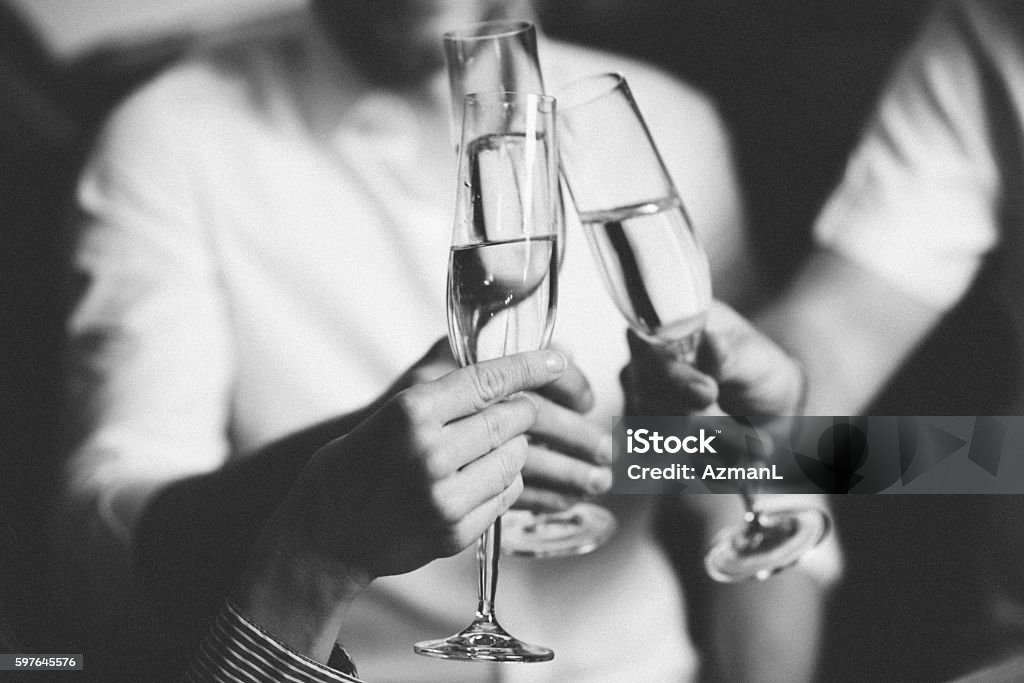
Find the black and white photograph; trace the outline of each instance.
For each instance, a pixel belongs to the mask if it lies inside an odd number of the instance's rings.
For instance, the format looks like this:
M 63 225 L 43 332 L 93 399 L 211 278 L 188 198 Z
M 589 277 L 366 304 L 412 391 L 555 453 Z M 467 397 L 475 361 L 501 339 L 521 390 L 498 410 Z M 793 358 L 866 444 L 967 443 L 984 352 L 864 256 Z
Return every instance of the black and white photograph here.
M 87 681 L 91 683 L 1024 683 L 1024 3 L 1014 0 L 107 0 L 0 0 L 0 681 Z

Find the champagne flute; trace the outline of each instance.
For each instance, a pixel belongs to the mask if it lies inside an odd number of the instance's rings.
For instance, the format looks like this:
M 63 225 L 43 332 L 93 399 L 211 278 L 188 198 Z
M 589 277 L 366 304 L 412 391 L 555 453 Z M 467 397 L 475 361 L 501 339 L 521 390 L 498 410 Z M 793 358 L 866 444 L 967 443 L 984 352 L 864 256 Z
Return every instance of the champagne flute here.
M 456 207 L 447 283 L 449 340 L 460 366 L 523 351 L 544 348 L 551 337 L 557 301 L 557 218 L 558 170 L 553 97 L 515 92 L 469 94 L 465 100 L 459 160 Z M 496 621 L 494 606 L 503 521 L 499 517 L 478 543 L 478 608 L 470 626 L 450 637 L 415 644 L 416 653 L 447 659 L 510 662 L 538 662 L 552 659 L 552 650 L 523 642 L 508 634 Z
M 538 54 L 536 30 L 533 23 L 521 20 L 499 19 L 471 24 L 446 32 L 443 37 L 449 83 L 452 139 L 455 145 L 459 143 L 465 95 L 478 92 L 529 92 L 541 94 L 545 92 Z
M 571 83 L 558 93 L 561 157 L 564 174 L 594 256 L 600 266 L 606 288 L 634 331 L 647 341 L 669 348 L 680 362 L 694 363 L 712 297 L 709 264 L 681 201 L 624 78 L 619 74 L 602 74 Z M 826 512 L 811 506 L 761 512 L 751 491 L 741 484 L 740 491 L 745 507 L 744 523 L 727 529 L 714 539 L 704 563 L 711 578 L 728 583 L 754 578 L 764 579 L 796 562 L 828 536 L 831 524 Z
M 460 131 L 464 97 L 468 93 L 507 92 L 544 93 L 544 84 L 538 55 L 536 27 L 530 21 L 500 19 L 472 24 L 446 32 L 443 37 L 452 103 L 452 131 Z M 601 546 L 615 531 L 617 525 L 614 515 L 604 508 L 589 502 L 578 502 L 565 511 L 554 513 L 540 513 L 519 509 L 509 511 L 504 518 L 505 534 L 502 547 L 504 553 L 523 557 L 561 557 L 585 554 Z M 563 199 L 560 185 L 557 200 L 558 265 L 562 262 L 565 247 Z

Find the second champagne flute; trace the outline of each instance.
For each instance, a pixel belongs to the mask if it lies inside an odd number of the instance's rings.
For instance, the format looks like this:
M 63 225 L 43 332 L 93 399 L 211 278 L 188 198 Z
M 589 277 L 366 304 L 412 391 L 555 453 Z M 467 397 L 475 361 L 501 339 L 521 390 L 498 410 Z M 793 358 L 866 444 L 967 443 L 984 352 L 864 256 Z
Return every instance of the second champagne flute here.
M 479 93 L 465 97 L 457 188 L 457 198 L 447 284 L 449 340 L 460 366 L 546 346 L 552 333 L 557 301 L 557 214 L 558 160 L 554 134 L 554 100 L 548 96 L 520 93 Z M 523 642 L 510 635 L 497 623 L 494 608 L 503 521 L 499 517 L 478 543 L 478 607 L 470 626 L 448 638 L 417 643 L 414 649 L 419 654 L 447 659 L 510 662 L 538 662 L 552 659 L 552 650 Z
M 463 109 L 465 94 L 503 92 L 544 93 L 544 84 L 538 55 L 536 27 L 532 22 L 510 19 L 500 19 L 467 25 L 444 33 L 444 44 L 452 103 L 452 130 L 459 130 Z M 521 509 L 510 510 L 505 516 L 503 550 L 506 554 L 527 557 L 560 557 L 585 554 L 599 547 L 612 536 L 617 526 L 615 518 L 606 508 L 587 501 L 581 501 L 560 512 L 537 512 Z M 561 190 L 557 198 L 556 229 L 558 236 L 558 265 L 562 262 L 565 246 L 565 217 Z
M 486 92 L 530 92 L 540 94 L 545 92 L 538 54 L 536 29 L 533 23 L 521 20 L 497 19 L 468 25 L 445 32 L 443 39 L 449 84 L 452 134 L 453 143 L 457 145 L 461 129 L 464 99 L 466 94 Z
M 589 242 L 611 295 L 632 328 L 644 339 L 672 350 L 679 362 L 694 362 L 712 298 L 709 265 L 680 199 L 624 78 L 614 73 L 594 76 L 572 83 L 560 91 L 561 158 L 567 182 Z M 744 521 L 717 536 L 704 560 L 707 572 L 715 581 L 734 582 L 752 578 L 764 579 L 798 561 L 830 534 L 830 517 L 821 509 L 810 506 L 760 512 L 751 491 L 740 483 L 745 510 Z

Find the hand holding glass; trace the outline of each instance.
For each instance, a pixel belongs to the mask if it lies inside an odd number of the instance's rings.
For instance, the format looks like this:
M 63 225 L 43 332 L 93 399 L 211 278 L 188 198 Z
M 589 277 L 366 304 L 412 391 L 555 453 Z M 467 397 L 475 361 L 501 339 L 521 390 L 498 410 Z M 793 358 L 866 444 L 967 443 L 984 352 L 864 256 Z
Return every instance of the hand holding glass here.
M 559 92 L 560 106 L 559 117 L 562 166 L 577 212 L 610 294 L 632 328 L 646 341 L 669 348 L 680 362 L 694 363 L 712 298 L 709 265 L 681 201 L 624 78 L 618 74 L 604 74 L 576 81 Z M 704 562 L 710 577 L 725 582 L 765 578 L 795 563 L 829 534 L 830 520 L 822 510 L 812 507 L 763 512 L 757 510 L 751 492 L 741 485 L 745 509 L 744 524 L 727 529 L 715 540 Z
M 554 134 L 554 100 L 543 95 L 511 93 L 469 94 L 465 99 L 460 150 L 456 208 L 447 282 L 449 340 L 455 357 L 462 366 L 522 351 L 540 349 L 548 344 L 554 322 L 557 298 L 558 217 L 557 212 L 558 162 Z M 446 639 L 416 643 L 416 653 L 447 659 L 511 662 L 549 661 L 554 655 L 548 648 L 523 643 L 506 632 L 495 619 L 494 604 L 502 526 L 500 517 L 477 544 L 479 607 L 469 627 Z
M 473 24 L 447 32 L 444 36 L 444 43 L 452 102 L 452 130 L 459 130 L 463 110 L 462 105 L 466 94 L 503 92 L 544 93 L 544 84 L 538 56 L 536 29 L 530 21 L 498 20 Z M 535 512 L 523 509 L 510 510 L 505 516 L 503 524 L 505 533 L 502 548 L 506 554 L 530 557 L 558 557 L 585 554 L 601 546 L 614 532 L 617 526 L 614 516 L 605 508 L 589 502 L 579 502 L 560 512 Z M 557 197 L 556 230 L 558 237 L 558 262 L 559 266 L 564 252 L 564 214 L 561 191 Z

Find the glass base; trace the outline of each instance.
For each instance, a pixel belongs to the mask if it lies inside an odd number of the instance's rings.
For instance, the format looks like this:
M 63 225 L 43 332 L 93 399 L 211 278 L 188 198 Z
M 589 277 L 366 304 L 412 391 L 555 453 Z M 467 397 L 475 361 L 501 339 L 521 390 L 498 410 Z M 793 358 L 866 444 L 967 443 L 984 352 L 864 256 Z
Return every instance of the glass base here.
M 618 525 L 613 514 L 604 508 L 594 504 L 581 502 L 562 512 L 554 513 L 535 513 L 525 510 L 509 510 L 502 516 L 503 530 L 501 551 L 506 555 L 535 558 L 547 558 L 577 556 L 589 553 L 601 546 L 613 535 Z
M 414 645 L 414 650 L 417 654 L 444 659 L 466 661 L 482 661 L 524 663 L 545 662 L 554 658 L 553 650 L 540 646 L 523 643 L 506 632 L 497 622 L 478 619 L 463 631 L 448 638 L 419 642 Z
M 764 580 L 793 565 L 825 539 L 830 532 L 831 520 L 827 513 L 816 507 L 764 511 L 757 514 L 748 512 L 744 524 L 725 529 L 717 538 L 705 557 L 705 568 L 710 577 L 718 582 L 733 583 L 753 579 Z

